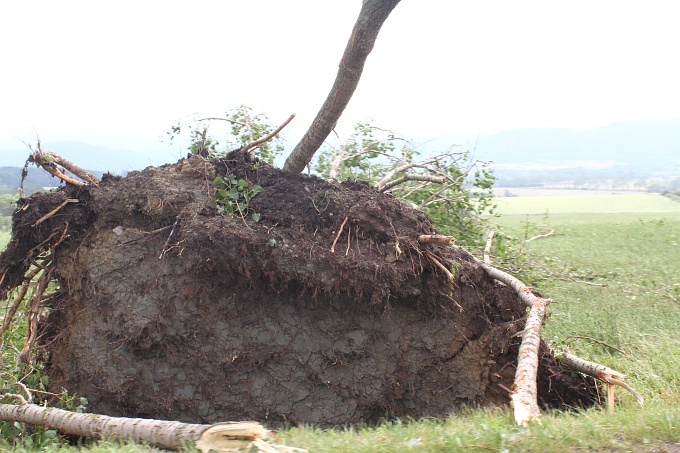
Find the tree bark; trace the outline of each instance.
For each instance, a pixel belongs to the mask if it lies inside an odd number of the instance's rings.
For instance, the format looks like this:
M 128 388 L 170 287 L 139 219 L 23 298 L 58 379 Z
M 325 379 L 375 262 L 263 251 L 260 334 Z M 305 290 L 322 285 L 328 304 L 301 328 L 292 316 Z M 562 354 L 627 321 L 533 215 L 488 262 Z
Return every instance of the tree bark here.
M 339 69 L 333 86 L 325 102 L 307 131 L 285 162 L 283 169 L 290 172 L 299 173 L 303 171 L 323 142 L 333 129 L 350 100 L 359 82 L 365 62 L 374 45 L 383 23 L 400 0 L 364 0 L 361 10 L 339 65 Z

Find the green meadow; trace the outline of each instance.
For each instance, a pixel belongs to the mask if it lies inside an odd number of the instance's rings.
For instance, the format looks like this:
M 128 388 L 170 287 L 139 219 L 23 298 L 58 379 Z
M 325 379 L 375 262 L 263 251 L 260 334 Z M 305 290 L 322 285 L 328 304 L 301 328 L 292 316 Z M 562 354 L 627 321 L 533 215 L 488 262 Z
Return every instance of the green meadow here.
M 542 194 L 498 199 L 501 216 L 493 219 L 495 229 L 521 240 L 554 230 L 553 235 L 525 243 L 523 253 L 536 267 L 526 276 L 534 287 L 553 301 L 549 307 L 551 314 L 544 327 L 543 337 L 556 351 L 568 349 L 580 357 L 606 365 L 628 375 L 626 382 L 645 397 L 643 408 L 625 391 L 617 390 L 618 401 L 613 414 L 600 407 L 576 411 L 551 411 L 544 413 L 541 423 L 524 429 L 516 427 L 509 408 L 468 409 L 443 419 L 397 420 L 370 427 L 356 427 L 327 430 L 308 427 L 295 427 L 277 433 L 281 443 L 307 449 L 311 452 L 396 452 L 411 451 L 438 452 L 461 451 L 497 452 L 654 451 L 679 451 L 680 441 L 680 205 L 658 194 Z M 88 446 L 89 451 L 147 451 L 147 447 L 101 442 Z M 24 444 L 16 451 L 61 450 L 64 444 L 46 440 L 39 448 Z

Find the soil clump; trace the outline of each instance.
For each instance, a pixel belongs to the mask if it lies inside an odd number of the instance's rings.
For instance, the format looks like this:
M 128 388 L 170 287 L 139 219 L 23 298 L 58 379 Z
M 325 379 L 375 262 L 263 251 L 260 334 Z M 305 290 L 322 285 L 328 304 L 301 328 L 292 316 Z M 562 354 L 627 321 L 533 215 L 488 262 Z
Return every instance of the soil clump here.
M 145 417 L 203 423 L 231 420 L 256 420 L 272 426 L 303 423 L 325 426 L 375 422 L 386 417 L 443 416 L 464 405 L 508 404 L 525 309 L 514 292 L 490 279 L 465 250 L 417 242 L 418 235 L 436 233 L 428 217 L 395 198 L 359 182 L 329 182 L 313 176 L 290 174 L 236 152 L 214 162 L 196 155 L 171 165 L 130 173 L 126 177 L 104 176 L 98 187 L 70 188 L 22 199 L 13 220 L 13 239 L 0 257 L 1 291 L 18 287 L 34 259 L 54 246 L 52 277 L 60 288 L 49 300 L 49 315 L 41 322 L 39 343 L 53 390 L 65 389 L 88 398 L 90 411 L 115 416 Z M 587 406 L 596 400 L 593 382 L 565 373 L 544 346 L 538 382 L 544 406 Z M 230 175 L 265 190 L 250 200 L 244 218 L 221 213 L 215 203 L 213 181 L 217 175 Z M 452 269 L 456 278 L 452 284 L 423 251 L 427 250 Z M 34 227 L 35 222 L 69 198 L 78 199 Z M 259 222 L 252 221 L 251 212 L 260 214 Z

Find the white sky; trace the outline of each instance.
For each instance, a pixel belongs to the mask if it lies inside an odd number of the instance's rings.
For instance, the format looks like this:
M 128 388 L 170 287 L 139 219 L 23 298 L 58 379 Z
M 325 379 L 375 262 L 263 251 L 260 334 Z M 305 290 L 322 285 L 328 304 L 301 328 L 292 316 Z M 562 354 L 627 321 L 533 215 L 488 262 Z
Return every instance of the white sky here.
M 298 116 L 285 135 L 294 144 L 314 117 L 334 80 L 338 63 L 361 5 L 361 0 L 312 0 L 74 1 L 4 1 L 0 9 L 0 145 L 16 145 L 15 136 L 31 142 L 36 130 L 44 140 L 74 140 L 107 146 L 122 146 L 135 150 L 161 147 L 158 136 L 179 118 L 197 112 L 204 116 L 218 116 L 244 102 L 278 123 L 295 111 Z M 370 117 L 375 124 L 408 136 L 482 134 L 523 127 L 598 127 L 618 120 L 680 118 L 680 25 L 680 3 L 673 1 L 506 1 L 402 0 L 385 24 L 339 130 Z

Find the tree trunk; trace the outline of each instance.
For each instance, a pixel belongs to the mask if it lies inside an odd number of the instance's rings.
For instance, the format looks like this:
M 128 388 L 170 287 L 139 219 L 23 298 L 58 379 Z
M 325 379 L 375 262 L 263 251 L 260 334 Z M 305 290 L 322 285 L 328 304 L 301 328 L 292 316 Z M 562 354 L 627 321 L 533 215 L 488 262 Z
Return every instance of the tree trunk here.
M 333 129 L 350 100 L 358 84 L 366 60 L 373 47 L 383 23 L 400 0 L 364 0 L 363 5 L 340 63 L 335 82 L 324 104 L 306 133 L 287 159 L 284 165 L 284 170 L 295 173 L 300 173 L 311 160 L 313 156 Z

